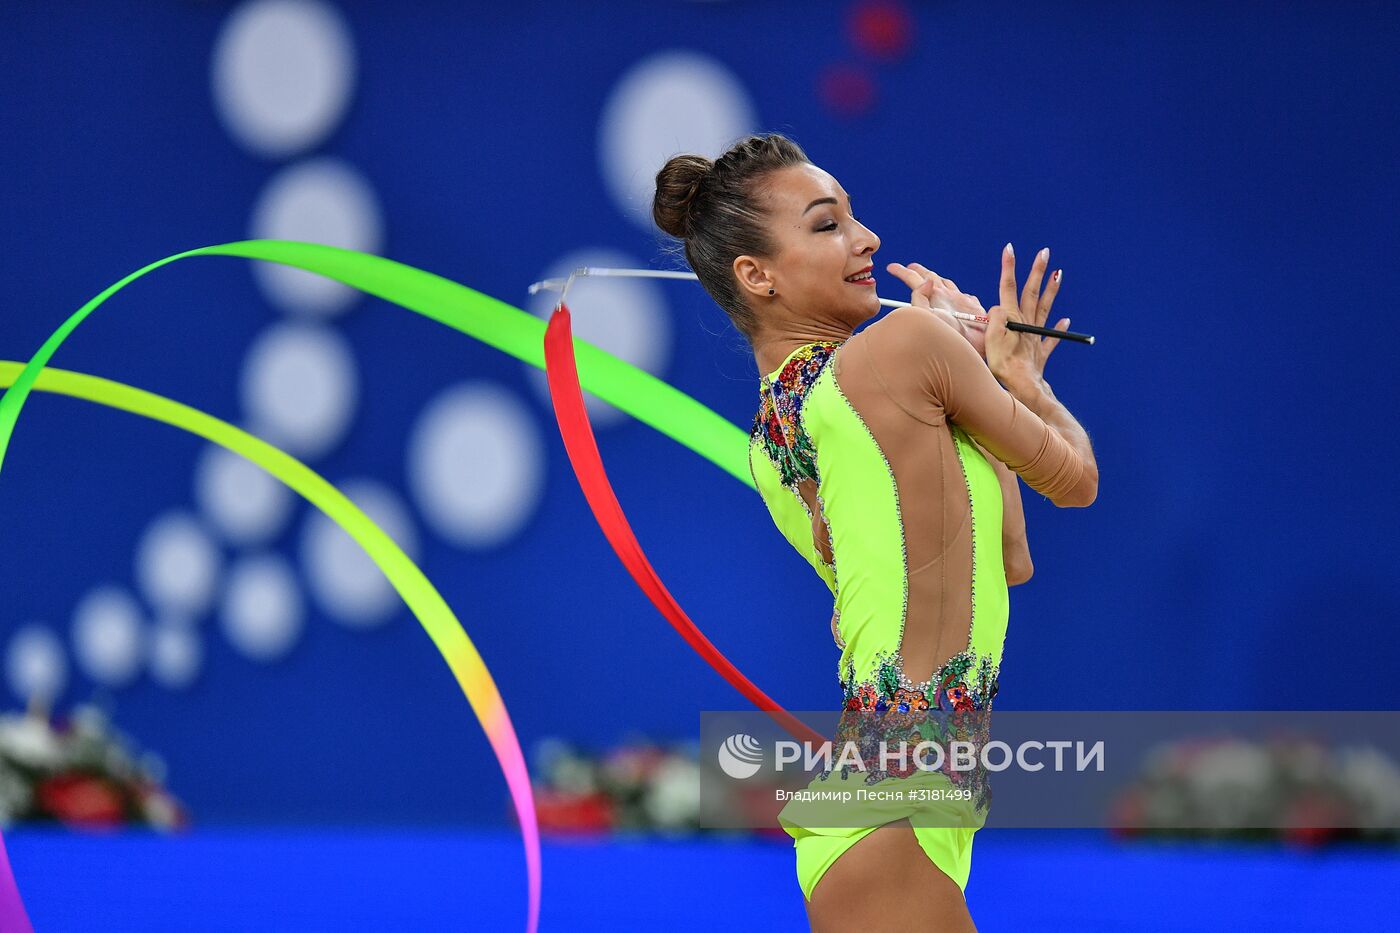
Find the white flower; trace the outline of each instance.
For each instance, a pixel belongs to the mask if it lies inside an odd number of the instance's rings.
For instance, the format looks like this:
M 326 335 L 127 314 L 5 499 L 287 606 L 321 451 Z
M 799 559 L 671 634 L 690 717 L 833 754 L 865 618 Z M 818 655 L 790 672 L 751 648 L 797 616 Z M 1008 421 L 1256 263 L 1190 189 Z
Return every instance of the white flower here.
M 1400 768 L 1385 754 L 1371 746 L 1360 747 L 1350 746 L 1340 751 L 1340 773 L 1342 781 L 1358 804 L 1362 820 L 1366 826 L 1374 828 L 1389 828 L 1400 824 Z
M 1242 741 L 1232 740 L 1204 749 L 1190 767 L 1187 779 L 1194 805 L 1193 810 L 1200 815 L 1205 825 L 1214 827 L 1263 825 L 1269 801 L 1271 766 L 1269 755 L 1258 747 Z
M 178 822 L 178 812 L 172 800 L 163 793 L 149 793 L 143 796 L 141 803 L 144 814 L 148 822 L 157 828 L 164 829 L 173 828 Z
M 700 803 L 700 770 L 694 762 L 678 757 L 668 757 L 656 770 L 644 799 L 644 807 L 654 825 L 668 827 L 683 826 L 697 817 Z
M 63 765 L 64 753 L 63 745 L 45 720 L 31 716 L 7 716 L 0 720 L 0 748 L 16 761 L 35 769 L 53 769 Z

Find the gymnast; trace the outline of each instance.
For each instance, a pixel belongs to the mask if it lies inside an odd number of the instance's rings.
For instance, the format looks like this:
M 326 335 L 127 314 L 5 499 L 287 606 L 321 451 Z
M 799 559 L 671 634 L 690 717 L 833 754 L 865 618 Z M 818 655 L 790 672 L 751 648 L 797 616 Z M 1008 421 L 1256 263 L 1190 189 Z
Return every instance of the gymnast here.
M 1044 326 L 1062 278 L 1059 270 L 1045 281 L 1048 249 L 1036 255 L 1018 300 L 1013 245 L 1002 250 L 999 303 L 986 313 L 978 300 L 923 265 L 890 263 L 885 270 L 911 288 L 911 306 L 895 309 L 856 332 L 880 312 L 871 262 L 881 240 L 852 214 L 851 197 L 832 175 L 810 162 L 794 140 L 772 134 L 744 138 L 715 160 L 696 155 L 676 155 L 657 174 L 652 216 L 661 230 L 680 239 L 691 270 L 753 348 L 761 386 L 748 452 L 756 486 L 781 534 L 812 566 L 831 591 L 842 717 L 944 710 L 991 711 L 1008 618 L 1008 586 L 1025 582 L 1032 574 L 1017 477 L 1060 507 L 1088 507 L 1097 496 L 1098 470 L 1087 433 L 1052 392 L 1042 373 L 1058 339 L 1008 330 L 1008 320 Z M 794 840 L 797 874 L 812 930 L 975 930 L 964 896 L 974 835 L 985 816 L 986 796 L 981 794 L 967 823 L 920 819 L 913 804 L 880 805 L 843 828 L 819 825 L 794 803 L 784 808 L 779 820 Z M 986 325 L 964 323 L 949 310 L 989 315 Z M 888 776 L 876 769 L 863 783 Z M 845 770 L 819 779 L 851 777 Z

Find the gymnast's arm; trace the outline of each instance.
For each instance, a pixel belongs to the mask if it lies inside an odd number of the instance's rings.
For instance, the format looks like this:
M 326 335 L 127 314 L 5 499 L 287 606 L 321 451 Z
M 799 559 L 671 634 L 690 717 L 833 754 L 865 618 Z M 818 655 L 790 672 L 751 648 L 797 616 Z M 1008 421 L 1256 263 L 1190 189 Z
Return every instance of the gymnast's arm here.
M 1017 475 L 1001 461 L 977 445 L 996 474 L 1002 493 L 1002 550 L 1006 582 L 1010 586 L 1020 585 L 1030 579 L 1034 570 L 1028 545 L 1023 507 Z
M 1042 378 L 1012 380 L 1011 391 L 1004 389 L 968 342 L 945 321 L 918 307 L 901 307 L 866 329 L 877 341 L 870 349 L 890 361 L 883 364 L 884 371 L 904 374 L 895 382 L 909 404 L 932 424 L 944 416 L 963 428 L 986 450 L 1009 467 L 1031 487 L 1061 507 L 1085 507 L 1093 502 L 1097 493 L 1097 469 L 1086 433 L 1055 398 Z M 1078 436 L 1074 444 L 1066 435 Z
M 980 452 L 996 473 L 1002 494 L 1002 552 L 1007 585 L 1016 585 L 1026 582 L 1034 572 L 1027 541 L 1024 515 L 1017 476 L 1001 461 L 977 444 Z M 913 263 L 907 266 L 892 262 L 886 269 L 913 289 L 925 282 L 931 282 L 933 286 L 929 299 L 934 315 L 944 319 L 976 349 L 979 356 L 985 359 L 985 324 L 973 329 L 946 309 L 953 308 L 966 313 L 983 315 L 987 313 L 975 296 L 961 293 L 953 281 L 943 278 L 921 264 Z

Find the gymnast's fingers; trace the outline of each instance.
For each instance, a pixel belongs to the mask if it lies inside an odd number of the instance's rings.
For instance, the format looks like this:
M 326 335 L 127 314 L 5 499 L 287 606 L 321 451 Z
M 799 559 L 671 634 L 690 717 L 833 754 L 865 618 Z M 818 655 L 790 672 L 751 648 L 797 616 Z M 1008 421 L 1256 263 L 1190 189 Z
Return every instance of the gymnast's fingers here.
M 1062 342 L 1061 338 L 1044 337 L 1042 341 L 1043 348 L 1041 357 L 1042 363 L 1042 369 L 1045 361 L 1058 345 Z M 1063 318 L 1054 325 L 1054 330 L 1063 331 L 1068 329 L 1070 322 L 1070 318 Z
M 937 280 L 944 289 L 956 295 L 961 293 L 955 282 L 948 278 L 940 275 L 919 263 L 912 263 L 908 266 L 919 273 Z
M 999 285 L 1000 305 L 1006 314 L 1009 320 L 1021 320 L 1016 299 L 1016 285 L 1014 247 L 1008 242 L 1004 248 L 1001 258 L 1001 275 Z
M 929 296 L 931 292 L 931 283 L 917 272 L 899 263 L 889 263 L 886 268 L 888 272 L 911 288 L 911 303 L 921 307 L 930 307 Z M 922 294 L 919 289 L 923 289 Z
M 937 282 L 941 286 L 946 288 L 949 284 L 947 280 L 938 275 L 931 270 L 919 263 L 910 263 L 908 267 L 922 276 L 926 279 L 931 279 Z
M 1049 248 L 1045 247 L 1037 254 L 1033 262 L 1022 293 L 1021 308 L 1024 321 L 1038 325 L 1043 324 L 1043 318 L 1038 317 L 1038 305 L 1043 275 L 1048 264 Z
M 1051 276 L 1048 284 L 1041 295 L 1037 312 L 1035 323 L 1040 326 L 1044 326 L 1059 290 L 1062 277 L 1062 270 L 1057 270 Z

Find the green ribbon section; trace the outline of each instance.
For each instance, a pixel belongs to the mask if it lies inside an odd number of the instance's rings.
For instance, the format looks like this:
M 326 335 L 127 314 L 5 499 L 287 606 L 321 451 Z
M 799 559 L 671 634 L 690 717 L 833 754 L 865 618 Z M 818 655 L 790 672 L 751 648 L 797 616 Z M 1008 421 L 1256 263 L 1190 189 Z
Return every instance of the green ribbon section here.
M 111 285 L 76 312 L 46 341 L 0 401 L 0 467 L 3 463 L 12 431 L 37 374 L 77 326 L 112 295 L 142 276 L 174 261 L 195 256 L 218 255 L 270 261 L 311 271 L 421 314 L 543 370 L 543 341 L 546 322 L 527 312 L 433 273 L 377 256 L 325 245 L 273 240 L 250 240 L 190 250 L 152 263 Z M 753 488 L 753 481 L 747 463 L 747 433 L 701 403 L 654 376 L 585 341 L 574 338 L 579 374 L 583 388 L 687 447 Z

